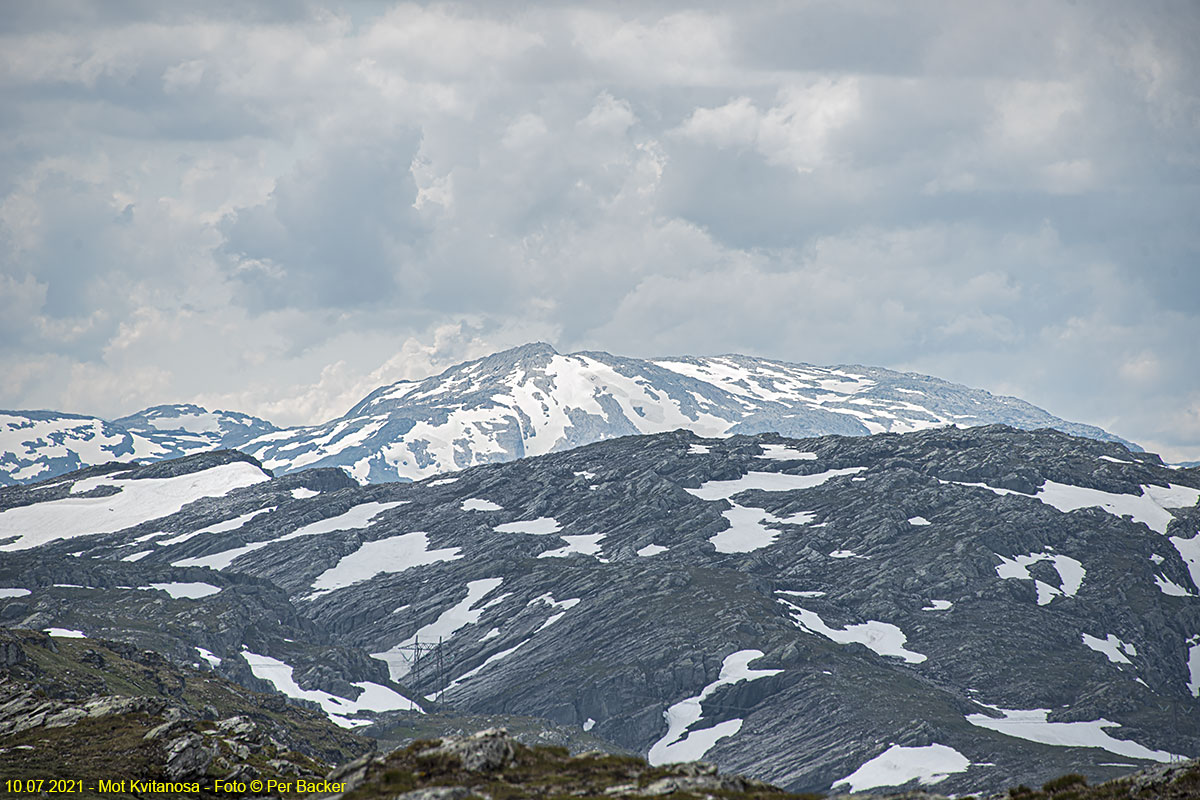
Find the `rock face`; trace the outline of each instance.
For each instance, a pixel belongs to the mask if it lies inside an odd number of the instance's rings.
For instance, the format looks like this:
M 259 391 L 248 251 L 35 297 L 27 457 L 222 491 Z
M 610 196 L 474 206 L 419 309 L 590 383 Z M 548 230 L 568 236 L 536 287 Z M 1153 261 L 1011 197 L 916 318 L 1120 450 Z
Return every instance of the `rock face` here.
M 143 642 L 255 686 L 272 686 L 343 721 L 407 714 L 393 695 L 460 714 L 523 714 L 578 727 L 661 764 L 699 759 L 795 791 L 852 791 L 929 786 L 945 795 L 993 791 L 1079 772 L 1094 780 L 1200 752 L 1200 470 L 1166 468 L 1156 456 L 1055 431 L 990 427 L 794 440 L 772 435 L 701 439 L 688 432 L 628 437 L 416 482 L 353 487 L 338 470 L 302 472 L 248 483 L 127 528 L 86 536 L 86 522 L 70 537 L 32 546 L 7 518 L 43 519 L 60 508 L 115 508 L 149 468 L 197 475 L 241 463 L 235 454 L 126 470 L 114 493 L 89 500 L 102 475 L 71 477 L 54 486 L 0 490 L 0 530 L 16 531 L 0 549 L 0 608 L 5 624 Z
M 681 357 L 641 360 L 592 351 L 561 356 L 546 344 L 530 344 L 454 367 L 424 381 L 396 383 L 378 388 L 340 418 L 318 426 L 280 429 L 258 418 L 191 405 L 156 406 L 114 421 L 50 412 L 0 412 L 0 485 L 24 484 L 111 460 L 162 460 L 211 449 L 237 448 L 253 455 L 278 474 L 316 467 L 340 467 L 363 483 L 418 479 L 471 466 L 543 454 L 625 435 L 686 429 L 703 436 L 776 432 L 788 436 L 855 435 L 1001 423 L 1024 429 L 1051 428 L 1100 440 L 1122 441 L 1098 428 L 1064 421 L 1028 403 L 922 375 L 861 366 L 820 367 L 733 355 L 710 358 Z

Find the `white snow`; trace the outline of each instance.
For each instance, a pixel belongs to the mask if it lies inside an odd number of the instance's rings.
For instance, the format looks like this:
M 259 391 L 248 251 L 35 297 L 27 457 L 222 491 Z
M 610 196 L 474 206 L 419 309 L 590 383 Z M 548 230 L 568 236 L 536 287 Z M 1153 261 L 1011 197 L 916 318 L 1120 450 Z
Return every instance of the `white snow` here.
M 292 698 L 307 700 L 317 703 L 335 724 L 348 728 L 369 724 L 371 720 L 353 719 L 350 715 L 364 711 L 385 711 L 398 710 L 424 712 L 417 704 L 389 688 L 372 682 L 356 682 L 352 685 L 364 690 L 356 700 L 350 700 L 319 690 L 304 690 L 293 680 L 293 667 L 277 659 L 243 650 L 242 656 L 250 666 L 255 677 L 268 681 L 280 692 Z
M 362 529 L 370 526 L 376 517 L 389 510 L 408 503 L 410 501 L 368 502 L 352 507 L 339 515 L 308 524 L 285 536 L 273 541 L 279 541 L 343 530 Z
M 161 539 L 154 542 L 158 546 L 167 546 L 183 542 L 202 535 L 227 532 L 239 529 L 251 520 L 261 515 L 274 511 L 275 506 L 251 511 L 234 518 L 213 524 L 197 530 L 183 533 L 167 539 Z
M 700 693 L 672 705 L 663 713 L 669 729 L 650 749 L 647 758 L 651 766 L 699 760 L 721 739 L 734 735 L 741 729 L 743 719 L 730 719 L 700 730 L 688 731 L 691 726 L 700 721 L 703 715 L 702 702 L 721 687 L 771 676 L 783 671 L 778 669 L 753 670 L 748 667 L 749 663 L 763 656 L 763 651 L 750 649 L 735 652 L 725 657 L 717 680 L 705 686 Z
M 656 544 L 651 544 L 637 550 L 636 553 L 638 556 L 645 557 L 653 556 L 667 551 L 670 548 Z
M 293 499 L 305 499 L 317 496 L 321 492 L 302 487 L 291 489 L 291 495 Z
M 0 598 L 20 597 L 30 595 L 32 591 L 22 588 L 0 588 Z
M 1036 496 L 1039 500 L 1065 512 L 1087 507 L 1097 507 L 1116 516 L 1130 515 L 1135 522 L 1141 522 L 1159 533 L 1165 533 L 1172 516 L 1168 509 L 1195 505 L 1200 496 L 1200 490 L 1173 484 L 1163 487 L 1152 485 L 1142 485 L 1142 495 L 1119 494 L 1088 488 L 1046 481 Z
M 152 550 L 145 550 L 143 551 L 139 551 L 124 557 L 120 560 L 127 562 L 135 562 L 140 560 L 155 551 Z
M 222 663 L 222 659 L 203 647 L 196 646 L 194 649 L 198 652 L 200 656 L 214 668 L 218 666 Z
M 1149 559 L 1153 564 L 1159 565 L 1163 563 L 1165 559 L 1161 555 L 1155 554 L 1150 554 Z
M 1194 697 L 1200 697 L 1200 637 L 1196 637 L 1190 642 L 1188 663 L 1189 677 L 1187 687 Z
M 431 481 L 426 485 L 431 486 L 439 486 L 452 484 L 459 479 L 456 477 L 451 477 L 449 478 L 443 478 Z
M 1121 650 L 1133 649 L 1131 645 L 1127 645 L 1114 635 L 1109 633 L 1104 640 L 1085 633 L 1081 633 L 1082 641 L 1085 646 L 1106 656 L 1110 662 L 1128 664 L 1132 663 Z M 1129 654 L 1136 655 L 1136 650 Z
M 817 454 L 809 452 L 804 452 L 793 449 L 784 445 L 770 444 L 764 444 L 760 446 L 763 452 L 759 457 L 762 458 L 785 461 L 796 460 L 814 460 L 818 458 Z
M 1187 597 L 1195 595 L 1162 574 L 1155 574 L 1155 582 L 1163 594 L 1170 596 Z
M 264 471 L 246 462 L 234 462 L 193 473 L 169 478 L 122 479 L 121 474 L 101 476 L 86 481 L 91 486 L 114 486 L 119 492 L 102 497 L 70 497 L 7 509 L 0 513 L 0 540 L 15 535 L 17 540 L 0 546 L 0 550 L 12 551 L 32 548 L 57 540 L 92 534 L 113 532 L 176 513 L 187 504 L 204 497 L 222 496 L 233 490 L 268 480 Z
M 561 537 L 567 544 L 563 547 L 541 553 L 537 558 L 566 557 L 576 554 L 588 556 L 598 556 L 601 552 L 600 542 L 605 538 L 605 533 L 596 534 L 574 535 Z
M 710 450 L 709 446 L 696 444 L 693 444 L 689 446 L 688 454 L 709 454 Z
M 1100 455 L 1099 459 L 1119 464 L 1133 464 L 1134 462 L 1113 457 L 1106 455 Z
M 486 606 L 474 607 L 478 602 L 502 584 L 503 578 L 488 578 L 468 582 L 465 598 L 444 611 L 432 622 L 421 627 L 413 635 L 386 651 L 370 654 L 375 658 L 387 663 L 391 679 L 398 681 L 411 670 L 411 665 L 403 650 L 419 641 L 430 642 L 448 639 L 464 627 L 477 623 Z
M 832 558 L 838 559 L 855 558 L 861 558 L 865 559 L 869 557 L 859 555 L 848 549 L 841 549 L 833 551 L 828 555 Z
M 1081 586 L 1086 573 L 1081 563 L 1070 557 L 1053 553 L 1045 552 L 1015 556 L 1012 560 L 997 554 L 1002 563 L 996 566 L 997 575 L 1002 579 L 1034 580 L 1027 569 L 1036 562 L 1047 561 L 1052 563 L 1059 575 L 1061 587 L 1054 587 L 1039 580 L 1035 580 L 1038 605 L 1047 605 L 1057 596 L 1074 596 Z
M 340 515 L 308 524 L 290 533 L 269 540 L 254 542 L 238 547 L 208 555 L 183 559 L 171 563 L 175 567 L 196 566 L 204 566 L 219 570 L 225 569 L 235 560 L 241 556 L 269 545 L 302 537 L 343 530 L 367 528 L 380 513 L 405 504 L 410 501 L 395 501 L 386 503 L 370 502 L 355 506 Z
M 816 598 L 825 596 L 827 592 L 821 591 L 815 591 L 811 590 L 805 591 L 781 590 L 777 590 L 777 593 L 782 594 L 807 598 Z
M 818 614 L 803 608 L 788 600 L 779 597 L 778 601 L 790 609 L 793 622 L 802 629 L 814 634 L 822 635 L 837 643 L 845 645 L 857 643 L 863 645 L 882 656 L 901 658 L 906 662 L 914 664 L 924 662 L 928 656 L 904 648 L 907 638 L 899 627 L 890 623 L 873 620 L 858 624 L 852 624 L 841 630 L 830 628 Z
M 732 503 L 732 508 L 722 513 L 729 524 L 728 528 L 713 535 L 708 540 L 719 553 L 741 553 L 750 552 L 771 545 L 780 533 L 765 527 L 764 522 L 775 522 L 779 520 L 765 510 L 747 507 Z
M 467 511 L 474 511 L 487 512 L 502 511 L 503 507 L 493 502 L 484 499 L 474 498 L 470 498 L 463 501 L 461 505 L 462 510 Z
M 726 500 L 744 491 L 755 490 L 774 492 L 790 491 L 817 487 L 838 476 L 855 474 L 864 471 L 866 467 L 849 468 L 829 470 L 811 475 L 795 475 L 784 473 L 750 471 L 738 479 L 705 481 L 698 489 L 687 488 L 685 491 L 703 500 L 711 501 Z
M 87 638 L 83 632 L 78 630 L 68 629 L 53 627 L 43 629 L 43 631 L 51 636 L 63 638 Z
M 596 477 L 595 473 L 588 471 L 577 471 L 573 472 L 574 477 L 583 478 L 587 480 L 594 480 Z
M 950 774 L 964 772 L 971 766 L 971 762 L 954 748 L 936 743 L 921 747 L 905 747 L 893 744 L 883 753 L 860 766 L 853 774 L 833 783 L 833 789 L 842 784 L 848 784 L 848 791 L 852 793 L 880 787 L 899 786 L 916 779 L 923 785 L 932 785 L 945 780 Z
M 582 729 L 586 732 L 592 730 L 596 724 L 595 720 L 591 718 L 587 718 L 583 724 Z
M 1173 544 L 1188 568 L 1191 581 L 1196 588 L 1200 590 L 1200 532 L 1189 538 L 1170 536 L 1169 541 Z
M 1109 735 L 1104 729 L 1120 727 L 1119 723 L 1101 719 L 1085 722 L 1048 722 L 1049 709 L 1011 710 L 996 708 L 1004 717 L 999 719 L 983 714 L 966 715 L 966 721 L 973 725 L 996 731 L 1012 737 L 1053 746 L 1100 748 L 1118 755 L 1134 758 L 1164 762 L 1185 757 L 1162 751 L 1149 749 L 1133 741 L 1117 739 Z
M 936 599 L 930 599 L 930 605 L 922 608 L 923 611 L 940 611 L 949 610 L 953 605 L 952 601 Z
M 217 570 L 222 570 L 230 566 L 233 561 L 245 554 L 262 548 L 272 544 L 276 540 L 269 540 L 258 542 L 254 542 L 235 548 L 204 556 L 187 558 L 172 562 L 173 567 L 183 567 L 198 566 L 207 567 Z
M 906 521 L 913 526 L 926 526 L 931 524 L 927 519 L 921 516 L 913 516 Z
M 397 573 L 414 567 L 459 559 L 462 555 L 459 547 L 430 550 L 427 533 L 418 531 L 363 543 L 357 550 L 341 558 L 336 565 L 321 573 L 311 585 L 314 590 L 325 591 L 343 588 L 359 582 L 368 580 L 382 573 Z
M 547 535 L 556 533 L 562 528 L 554 517 L 540 517 L 533 520 L 525 520 L 506 523 L 494 527 L 495 532 L 506 533 L 521 533 L 539 535 Z
M 198 599 L 218 593 L 221 589 L 210 584 L 201 582 L 172 582 L 168 583 L 151 583 L 147 586 L 137 588 L 159 590 L 165 592 L 175 599 Z

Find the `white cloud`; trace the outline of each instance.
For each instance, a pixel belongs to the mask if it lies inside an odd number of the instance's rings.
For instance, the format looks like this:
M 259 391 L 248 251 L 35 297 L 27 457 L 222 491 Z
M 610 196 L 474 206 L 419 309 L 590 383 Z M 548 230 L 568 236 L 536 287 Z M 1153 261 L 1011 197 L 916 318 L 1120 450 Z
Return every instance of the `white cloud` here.
M 1019 393 L 1063 416 L 1111 426 L 1119 434 L 1200 459 L 1195 342 L 1200 340 L 1196 225 L 1200 55 L 1164 7 L 1057 3 L 978 7 L 932 4 L 899 13 L 874 5 L 711 8 L 465 4 L 399 4 L 335 13 L 300 5 L 216 8 L 184 15 L 169 6 L 90 7 L 71 18 L 30 8 L 0 33 L 0 176 L 0 404 L 119 415 L 156 402 L 193 400 L 262 414 L 281 423 L 314 422 L 342 412 L 378 383 L 422 374 L 529 339 L 636 354 L 741 351 L 796 360 L 882 363 Z

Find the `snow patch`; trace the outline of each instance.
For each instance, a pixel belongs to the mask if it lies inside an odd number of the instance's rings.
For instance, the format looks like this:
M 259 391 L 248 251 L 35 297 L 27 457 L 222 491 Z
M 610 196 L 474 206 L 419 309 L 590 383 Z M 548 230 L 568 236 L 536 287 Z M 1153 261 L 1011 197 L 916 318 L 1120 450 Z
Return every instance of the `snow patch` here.
M 784 445 L 772 444 L 764 444 L 760 446 L 763 451 L 759 457 L 762 458 L 785 461 L 798 460 L 816 460 L 818 457 L 816 453 L 799 451 Z
M 834 783 L 833 789 L 842 784 L 848 784 L 848 791 L 853 793 L 875 788 L 899 786 L 916 779 L 921 785 L 932 785 L 945 780 L 950 774 L 964 772 L 971 766 L 971 762 L 954 748 L 936 743 L 921 747 L 905 747 L 893 744 L 888 750 L 860 766 L 854 773 Z
M 302 487 L 291 489 L 291 495 L 293 499 L 306 499 L 317 496 L 321 492 Z
M 502 511 L 503 507 L 493 502 L 484 499 L 476 498 L 470 498 L 462 501 L 461 508 L 464 511 L 470 511 L 487 512 Z
M 203 647 L 196 646 L 194 649 L 198 652 L 198 654 L 214 668 L 218 666 L 222 663 L 222 659 Z
M 601 550 L 600 543 L 605 537 L 604 533 L 598 534 L 572 535 L 561 537 L 567 544 L 563 547 L 541 553 L 537 558 L 555 558 L 568 557 L 574 554 L 599 557 Z
M 540 517 L 533 520 L 516 521 L 502 524 L 494 527 L 495 531 L 501 533 L 519 533 L 539 535 L 547 535 L 556 533 L 562 528 L 554 517 Z
M 656 544 L 650 544 L 636 551 L 636 554 L 641 557 L 650 557 L 668 551 L 669 548 Z
M 921 516 L 915 516 L 908 519 L 907 521 L 910 525 L 917 526 L 927 526 L 931 524 L 929 520 Z
M 0 588 L 0 598 L 7 598 L 27 596 L 31 594 L 30 590 L 22 588 Z
M 207 583 L 199 582 L 171 582 L 169 583 L 152 583 L 147 586 L 137 588 L 145 590 L 150 589 L 164 591 L 174 599 L 199 599 L 221 592 L 220 588 Z
M 0 539 L 16 536 L 15 540 L 0 546 L 0 551 L 14 551 L 32 548 L 57 540 L 92 534 L 111 533 L 176 513 L 186 505 L 204 497 L 223 496 L 234 490 L 268 480 L 268 476 L 259 468 L 246 462 L 235 462 L 192 473 L 168 478 L 130 479 L 107 475 L 76 482 L 71 492 L 86 483 L 84 490 L 105 486 L 116 487 L 117 493 L 101 497 L 70 497 L 6 509 L 0 513 Z
M 1136 655 L 1136 651 L 1132 646 L 1126 644 L 1113 634 L 1108 634 L 1104 640 L 1082 632 L 1082 641 L 1085 646 L 1106 656 L 1110 662 L 1116 663 L 1131 664 L 1125 653 L 1132 650 L 1131 655 Z
M 705 481 L 698 489 L 687 488 L 685 491 L 703 500 L 709 501 L 726 500 L 744 491 L 757 490 L 772 492 L 784 492 L 817 487 L 836 477 L 855 474 L 866 470 L 866 466 L 830 470 L 810 475 L 796 475 L 785 473 L 751 471 L 738 479 Z
M 464 627 L 477 623 L 486 606 L 474 607 L 478 602 L 502 584 L 503 578 L 488 578 L 468 582 L 466 597 L 441 613 L 436 620 L 420 628 L 413 635 L 386 651 L 370 654 L 374 658 L 384 661 L 388 666 L 391 679 L 398 681 L 410 671 L 412 665 L 403 650 L 419 641 L 432 642 L 448 639 Z
M 243 650 L 241 655 L 249 665 L 255 677 L 269 682 L 280 692 L 290 697 L 315 702 L 334 723 L 342 727 L 349 728 L 370 724 L 371 720 L 353 719 L 351 715 L 364 711 L 390 711 L 395 710 L 424 712 L 417 704 L 389 688 L 372 682 L 356 682 L 352 685 L 364 690 L 355 701 L 346 699 L 321 690 L 307 690 L 300 687 L 293 678 L 293 667 L 275 658 Z
M 1109 721 L 1103 718 L 1086 722 L 1048 722 L 1049 709 L 1013 710 L 994 708 L 1004 716 L 999 719 L 983 714 L 972 714 L 965 717 L 970 724 L 1024 740 L 1054 746 L 1100 748 L 1118 755 L 1166 763 L 1174 759 L 1182 760 L 1186 757 L 1158 750 L 1153 750 L 1132 741 L 1117 739 L 1109 735 L 1104 729 L 1121 727 L 1119 723 Z
M 87 638 L 83 632 L 78 630 L 53 627 L 43 629 L 43 631 L 51 636 L 63 638 Z
M 927 656 L 904 648 L 907 638 L 899 627 L 890 623 L 873 620 L 858 624 L 852 624 L 841 630 L 830 628 L 818 614 L 803 608 L 788 600 L 779 597 L 778 602 L 790 609 L 792 621 L 801 629 L 814 634 L 821 635 L 839 644 L 861 644 L 882 656 L 899 658 L 908 663 L 917 664 L 927 660 Z
M 922 608 L 923 611 L 940 611 L 949 610 L 954 604 L 950 601 L 946 600 L 932 599 L 930 601 L 930 605 Z
M 455 560 L 463 557 L 458 547 L 430 550 L 427 533 L 418 531 L 363 543 L 357 550 L 341 558 L 336 565 L 328 569 L 316 578 L 312 584 L 313 589 L 319 591 L 329 591 L 342 588 L 371 579 L 380 574 L 401 572 L 414 567 Z
M 741 729 L 743 719 L 730 719 L 700 730 L 689 731 L 703 716 L 702 702 L 722 687 L 745 681 L 751 681 L 781 673 L 780 669 L 753 670 L 748 667 L 749 663 L 765 655 L 761 650 L 748 649 L 736 652 L 725 657 L 717 680 L 705 686 L 700 693 L 672 705 L 663 713 L 669 731 L 650 748 L 647 758 L 651 766 L 699 760 L 721 739 L 734 735 Z
M 1035 580 L 1035 587 L 1037 591 L 1037 602 L 1039 606 L 1048 604 L 1057 596 L 1073 597 L 1078 591 L 1087 573 L 1080 562 L 1070 557 L 1053 553 L 1044 552 L 1017 556 L 1011 559 L 998 555 L 1002 563 L 996 566 L 997 575 L 1002 579 L 1034 580 L 1028 571 L 1028 567 L 1035 563 L 1043 561 L 1051 562 L 1059 575 L 1061 587 L 1054 587 L 1039 580 Z

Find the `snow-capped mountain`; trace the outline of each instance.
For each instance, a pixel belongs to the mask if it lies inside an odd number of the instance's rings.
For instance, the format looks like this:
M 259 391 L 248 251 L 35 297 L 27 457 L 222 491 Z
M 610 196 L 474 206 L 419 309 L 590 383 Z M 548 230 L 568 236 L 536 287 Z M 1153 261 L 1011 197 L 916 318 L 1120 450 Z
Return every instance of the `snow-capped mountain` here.
M 0 487 L 44 479 L 94 465 L 120 460 L 156 461 L 214 449 L 239 447 L 251 439 L 278 429 L 264 420 L 236 412 L 210 411 L 195 405 L 177 404 L 151 407 L 132 415 L 111 421 L 80 415 L 46 411 L 0 411 Z
M 211 453 L 139 467 L 102 467 L 0 492 L 0 624 L 133 642 L 259 688 L 273 688 L 367 734 L 414 724 L 421 711 L 535 715 L 665 762 L 700 759 L 795 790 L 836 791 L 933 784 L 941 793 L 977 793 L 1080 771 L 1094 781 L 1200 750 L 1200 470 L 1167 468 L 1158 457 L 1093 439 L 991 426 L 876 436 L 787 439 L 772 434 L 701 439 L 686 431 L 623 438 L 420 481 L 357 486 L 339 469 L 315 469 L 273 478 L 242 453 Z M 413 668 L 411 645 L 441 640 L 443 657 Z
M 341 418 L 319 426 L 278 430 L 241 446 L 278 474 L 321 465 L 343 467 L 362 483 L 422 478 L 475 465 L 545 454 L 620 436 L 686 429 L 704 437 L 773 431 L 786 436 L 847 435 L 913 431 L 950 425 L 963 427 L 999 423 L 1025 429 L 1047 427 L 1102 440 L 1122 441 L 1098 428 L 1064 421 L 1028 403 L 922 375 L 861 366 L 820 367 L 733 355 L 709 358 L 681 357 L 642 360 L 589 351 L 562 356 L 546 343 L 523 346 L 451 368 L 427 380 L 398 382 L 375 390 Z

